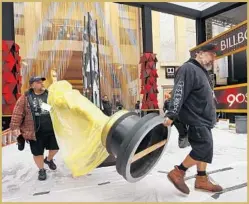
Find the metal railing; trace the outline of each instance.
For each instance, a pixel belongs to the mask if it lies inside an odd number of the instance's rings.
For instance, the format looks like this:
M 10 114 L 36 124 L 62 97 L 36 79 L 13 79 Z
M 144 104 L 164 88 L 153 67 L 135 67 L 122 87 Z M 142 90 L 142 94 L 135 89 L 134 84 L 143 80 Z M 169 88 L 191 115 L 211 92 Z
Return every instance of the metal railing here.
M 16 137 L 12 135 L 12 131 L 9 129 L 7 129 L 3 131 L 2 134 L 2 147 L 15 143 L 16 143 Z

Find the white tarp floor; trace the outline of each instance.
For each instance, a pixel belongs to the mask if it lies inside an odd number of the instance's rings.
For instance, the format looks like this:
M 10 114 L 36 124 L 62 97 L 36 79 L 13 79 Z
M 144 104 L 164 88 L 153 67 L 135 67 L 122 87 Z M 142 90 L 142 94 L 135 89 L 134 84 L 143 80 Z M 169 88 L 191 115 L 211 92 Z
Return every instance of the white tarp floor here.
M 161 159 L 148 176 L 136 183 L 129 183 L 120 176 L 116 171 L 115 166 L 109 167 L 98 168 L 86 175 L 78 178 L 73 178 L 58 154 L 55 159 L 58 169 L 53 172 L 48 170 L 48 179 L 45 181 L 37 181 L 38 173 L 33 161 L 28 144 L 23 152 L 19 152 L 15 144 L 2 148 L 2 202 L 107 202 L 224 202 L 228 201 L 237 202 L 247 202 L 247 134 L 236 134 L 234 130 L 227 130 L 213 129 L 214 141 L 214 157 L 213 164 L 209 166 L 207 170 L 213 180 L 222 185 L 225 189 L 222 194 L 202 192 L 194 190 L 194 183 L 195 179 L 193 177 L 196 173 L 196 166 L 187 171 L 187 180 L 186 182 L 190 189 L 190 194 L 186 196 L 178 192 L 172 184 L 167 180 L 167 174 L 175 165 L 180 163 L 190 151 L 190 147 L 183 149 L 178 149 L 178 137 L 176 129 L 172 127 L 172 131 L 169 143 Z

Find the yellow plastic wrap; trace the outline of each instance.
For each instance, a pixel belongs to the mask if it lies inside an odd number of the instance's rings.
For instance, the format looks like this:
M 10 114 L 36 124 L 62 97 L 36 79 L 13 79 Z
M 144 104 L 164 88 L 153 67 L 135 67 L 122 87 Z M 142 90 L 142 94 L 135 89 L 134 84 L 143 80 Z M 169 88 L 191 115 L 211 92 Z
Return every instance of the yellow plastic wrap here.
M 109 118 L 103 114 L 101 110 L 85 97 L 77 90 L 72 89 L 72 85 L 66 81 L 59 81 L 52 84 L 49 88 L 48 103 L 51 107 L 51 116 L 55 133 L 60 150 L 65 163 L 72 173 L 74 177 L 84 175 L 91 171 L 103 162 L 108 157 L 108 153 L 101 142 L 101 133 L 104 126 Z

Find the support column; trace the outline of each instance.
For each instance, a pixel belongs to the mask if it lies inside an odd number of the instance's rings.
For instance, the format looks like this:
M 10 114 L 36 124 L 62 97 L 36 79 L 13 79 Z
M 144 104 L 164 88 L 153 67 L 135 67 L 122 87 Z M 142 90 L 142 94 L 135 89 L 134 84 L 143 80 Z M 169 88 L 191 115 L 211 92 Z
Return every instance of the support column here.
M 143 46 L 143 53 L 149 53 L 147 52 L 153 53 L 153 44 L 152 27 L 152 15 L 151 8 L 145 6 L 143 7 L 142 8 L 142 22 Z
M 205 19 L 198 18 L 197 20 L 196 18 L 196 39 L 197 45 L 198 45 L 206 41 L 206 30 L 205 23 Z
M 14 22 L 14 3 L 12 2 L 3 2 L 2 5 L 2 40 L 13 41 L 15 41 Z

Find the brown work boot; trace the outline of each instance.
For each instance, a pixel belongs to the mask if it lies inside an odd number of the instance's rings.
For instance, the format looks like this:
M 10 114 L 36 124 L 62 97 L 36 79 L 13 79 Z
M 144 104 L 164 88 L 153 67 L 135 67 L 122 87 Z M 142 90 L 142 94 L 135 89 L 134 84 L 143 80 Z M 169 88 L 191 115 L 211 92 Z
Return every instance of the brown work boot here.
M 185 172 L 183 170 L 179 170 L 177 166 L 176 165 L 174 170 L 173 168 L 173 170 L 169 172 L 168 177 L 168 178 L 174 185 L 178 190 L 185 194 L 189 194 L 190 192 L 190 191 L 184 180 Z
M 223 190 L 221 186 L 217 184 L 212 183 L 209 178 L 208 176 L 198 176 L 197 174 L 195 184 L 195 189 L 206 191 L 213 192 L 221 192 Z

